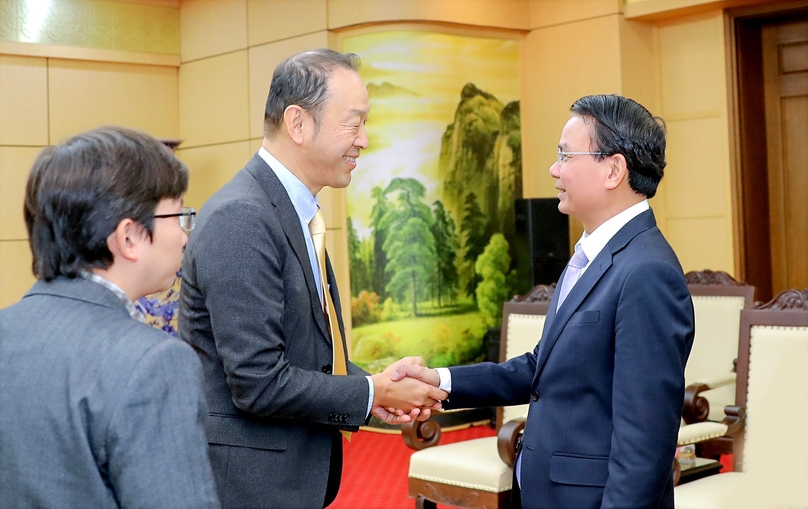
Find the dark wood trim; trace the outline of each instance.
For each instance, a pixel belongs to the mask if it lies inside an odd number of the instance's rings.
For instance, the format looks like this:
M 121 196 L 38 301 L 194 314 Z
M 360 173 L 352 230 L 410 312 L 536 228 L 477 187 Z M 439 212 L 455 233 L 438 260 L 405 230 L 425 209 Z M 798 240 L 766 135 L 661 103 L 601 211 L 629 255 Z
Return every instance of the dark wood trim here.
M 439 443 L 442 433 L 441 425 L 435 421 L 431 420 L 422 421 L 414 420 L 401 425 L 401 430 L 402 438 L 407 446 L 416 451 L 437 445 Z
M 468 488 L 413 478 L 408 478 L 409 496 L 413 498 L 423 498 L 429 501 L 460 508 L 473 509 L 494 509 L 507 507 L 510 499 L 510 490 L 496 493 L 479 490 L 472 490 Z M 427 504 L 421 507 L 429 507 Z
M 790 289 L 782 292 L 769 302 L 756 305 L 754 309 L 787 310 L 795 310 L 808 311 L 808 289 L 802 291 Z
M 756 287 L 745 282 L 737 280 L 724 271 L 714 271 L 707 269 L 701 271 L 691 271 L 684 275 L 690 292 L 692 296 L 739 296 L 744 298 L 744 308 L 749 308 L 753 306 L 756 291 Z
M 735 273 L 757 288 L 758 299 L 769 300 L 772 296 L 772 265 L 769 232 L 769 202 L 768 163 L 765 126 L 763 121 L 765 114 L 761 28 L 763 24 L 789 19 L 808 13 L 808 0 L 771 2 L 766 4 L 725 10 L 726 44 L 728 83 L 730 142 L 730 159 L 735 240 Z

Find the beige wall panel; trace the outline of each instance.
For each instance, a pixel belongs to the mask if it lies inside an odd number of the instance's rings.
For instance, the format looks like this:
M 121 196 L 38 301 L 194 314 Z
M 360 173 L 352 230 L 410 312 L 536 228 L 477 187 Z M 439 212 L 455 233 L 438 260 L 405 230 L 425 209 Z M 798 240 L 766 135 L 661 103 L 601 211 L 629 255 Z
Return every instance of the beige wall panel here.
M 734 260 L 730 241 L 732 225 L 730 219 L 718 218 L 699 218 L 697 219 L 668 219 L 666 236 L 678 257 L 685 272 L 696 270 L 721 270 L 734 274 Z
M 657 225 L 663 234 L 667 235 L 667 229 L 668 207 L 667 208 L 668 199 L 667 182 L 668 178 L 666 175 L 658 186 L 656 195 L 649 200 L 649 204 L 652 208 L 657 222 Z
M 177 138 L 179 134 L 178 124 L 177 69 L 171 67 L 65 60 L 50 60 L 49 69 L 50 142 L 54 144 L 65 138 L 105 124 L 114 124 L 139 129 L 159 138 Z
M 190 173 L 189 189 L 184 198 L 184 203 L 199 210 L 211 195 L 231 179 L 247 163 L 259 146 L 248 141 L 237 142 L 196 148 L 179 149 L 176 155 L 188 166 Z
M 186 62 L 247 48 L 247 0 L 182 0 L 180 10 L 181 54 L 182 61 Z
M 48 107 L 47 84 L 47 60 L 42 58 L 0 55 L 0 120 L 0 145 L 28 145 L 43 146 L 48 144 Z
M 41 150 L 41 147 L 0 147 L 0 240 L 17 240 L 28 239 L 23 217 L 23 209 L 25 189 L 29 173 L 34 161 Z
M 639 102 L 658 116 L 661 112 L 661 98 L 660 87 L 661 81 L 657 31 L 654 25 L 650 23 L 634 21 L 628 21 L 620 17 L 620 32 L 622 87 L 622 95 L 629 97 Z
M 318 201 L 324 213 L 326 225 L 327 229 L 345 229 L 347 226 L 346 199 L 346 189 L 336 189 L 328 187 L 324 187 L 318 194 Z
M 529 0 L 530 12 L 530 29 L 537 28 L 573 22 L 622 12 L 622 0 Z
M 379 22 L 422 20 L 514 29 L 527 29 L 530 16 L 529 3 L 525 0 L 385 0 L 328 0 L 328 27 L 332 30 L 364 23 Z
M 716 115 L 726 111 L 726 90 L 723 17 L 721 11 L 682 19 L 675 23 L 659 25 L 659 35 L 662 90 L 662 113 L 665 118 L 672 120 L 697 116 Z
M 263 138 L 263 121 L 266 101 L 274 70 L 285 59 L 299 52 L 324 47 L 329 47 L 329 34 L 325 31 L 249 48 L 249 86 L 250 138 Z
M 521 113 L 522 117 L 523 178 L 525 197 L 556 197 L 553 180 L 549 175 L 549 166 L 554 162 L 560 133 L 569 116 L 569 108 L 576 99 L 588 94 L 621 93 L 620 45 L 619 16 L 616 15 L 534 30 L 525 39 L 520 50 L 522 85 Z M 598 58 L 592 58 L 593 48 L 597 48 Z
M 327 30 L 328 6 L 328 0 L 247 0 L 249 47 L 265 43 L 304 35 Z
M 731 219 L 731 209 L 729 199 L 731 191 L 726 133 L 726 123 L 719 117 L 702 119 L 668 122 L 668 132 L 666 182 L 668 217 L 687 217 L 723 216 Z
M 249 139 L 249 98 L 247 50 L 183 64 L 179 74 L 179 115 L 180 135 L 184 139 L 183 147 L 188 148 L 196 146 L 245 140 Z
M 0 241 L 0 267 L 4 268 L 0 272 L 0 309 L 17 302 L 25 294 L 36 281 L 31 270 L 32 259 L 27 239 L 18 241 Z

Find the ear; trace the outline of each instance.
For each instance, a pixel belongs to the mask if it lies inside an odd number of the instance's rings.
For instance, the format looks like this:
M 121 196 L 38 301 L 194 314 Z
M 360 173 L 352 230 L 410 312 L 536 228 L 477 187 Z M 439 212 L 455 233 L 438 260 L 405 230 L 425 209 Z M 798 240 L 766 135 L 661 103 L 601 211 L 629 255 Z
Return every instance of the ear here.
M 605 183 L 606 189 L 611 190 L 617 189 L 624 182 L 628 183 L 628 175 L 627 164 L 625 158 L 622 154 L 615 154 L 608 157 L 604 162 L 608 164 L 608 171 Z
M 303 143 L 306 112 L 300 107 L 296 105 L 290 105 L 285 109 L 283 117 L 288 136 L 295 144 L 300 145 Z
M 144 227 L 130 218 L 126 218 L 119 223 L 114 231 L 107 237 L 107 245 L 113 256 L 113 260 L 124 260 L 133 262 L 137 261 L 140 255 L 140 251 L 145 243 L 149 243 L 150 240 Z

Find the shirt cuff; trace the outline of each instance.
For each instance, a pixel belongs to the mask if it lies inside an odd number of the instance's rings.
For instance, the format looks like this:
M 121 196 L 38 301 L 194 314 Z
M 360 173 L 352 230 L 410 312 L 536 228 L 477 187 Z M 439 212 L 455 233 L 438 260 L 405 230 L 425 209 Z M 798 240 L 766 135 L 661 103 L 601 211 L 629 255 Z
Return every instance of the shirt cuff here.
M 369 388 L 369 398 L 367 407 L 366 418 L 370 415 L 372 409 L 372 405 L 374 398 L 375 393 L 374 388 L 373 382 L 370 376 L 366 376 Z
M 438 367 L 440 368 L 435 368 L 440 378 L 440 382 L 439 389 L 446 391 L 447 393 L 451 393 L 452 387 L 452 383 L 450 370 L 445 367 Z

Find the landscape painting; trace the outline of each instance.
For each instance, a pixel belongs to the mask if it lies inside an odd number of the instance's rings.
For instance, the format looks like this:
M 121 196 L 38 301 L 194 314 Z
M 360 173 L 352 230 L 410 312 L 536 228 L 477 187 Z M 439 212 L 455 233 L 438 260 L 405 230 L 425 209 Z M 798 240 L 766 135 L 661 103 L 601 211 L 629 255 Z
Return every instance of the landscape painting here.
M 371 109 L 367 125 L 369 148 L 362 153 L 347 193 L 352 325 L 352 361 L 372 372 L 377 372 L 404 355 L 421 355 L 430 367 L 470 363 L 487 358 L 486 334 L 490 328 L 500 326 L 502 303 L 512 297 L 514 272 L 511 264 L 514 227 L 514 199 L 522 197 L 522 172 L 520 118 L 519 41 L 415 31 L 392 31 L 343 38 L 343 51 L 357 53 L 362 60 L 361 75 L 369 90 Z

